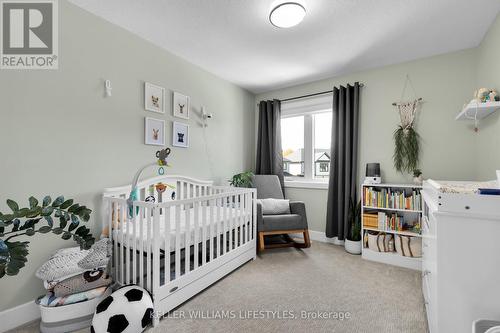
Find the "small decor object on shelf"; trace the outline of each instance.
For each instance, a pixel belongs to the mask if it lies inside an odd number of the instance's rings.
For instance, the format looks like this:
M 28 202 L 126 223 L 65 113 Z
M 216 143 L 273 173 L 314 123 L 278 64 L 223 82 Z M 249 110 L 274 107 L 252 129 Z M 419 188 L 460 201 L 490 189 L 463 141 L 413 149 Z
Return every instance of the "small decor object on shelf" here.
M 361 200 L 356 205 L 352 199 L 350 199 L 349 203 L 349 207 L 348 222 L 349 228 L 348 235 L 345 240 L 344 244 L 345 250 L 349 253 L 359 255 L 357 254 L 361 254 Z
M 413 172 L 413 178 L 414 184 L 418 185 L 422 185 L 423 181 L 422 173 L 420 169 L 415 169 Z
M 173 96 L 173 115 L 176 117 L 185 119 L 189 119 L 190 105 L 190 97 L 174 91 Z
M 7 204 L 12 212 L 4 213 L 0 213 L 0 279 L 6 275 L 17 275 L 24 266 L 27 261 L 29 241 L 13 241 L 14 238 L 25 236 L 31 237 L 40 234 L 52 233 L 56 235 L 61 235 L 62 239 L 67 240 L 72 239 L 78 243 L 82 249 L 89 249 L 95 241 L 89 229 L 79 223 L 89 221 L 92 210 L 85 206 L 74 203 L 73 199 L 66 199 L 62 196 L 58 196 L 53 202 L 50 196 L 44 197 L 41 204 L 34 196 L 29 197 L 29 207 L 21 207 L 14 200 L 8 199 Z M 54 222 L 56 217 L 59 222 Z
M 105 332 L 134 333 L 143 332 L 152 322 L 154 312 L 153 301 L 147 290 L 135 285 L 129 285 L 120 288 L 99 303 L 96 308 L 92 323 L 91 331 L 96 333 Z
M 251 186 L 251 181 L 254 174 L 250 171 L 245 172 L 233 175 L 233 177 L 228 181 L 230 181 L 230 185 L 236 187 L 243 187 L 247 188 Z
M 145 110 L 160 113 L 165 113 L 165 89 L 162 87 L 146 82 L 145 81 L 144 90 L 144 98 Z
M 172 145 L 177 147 L 188 148 L 189 146 L 189 125 L 184 123 L 178 122 L 173 122 L 172 139 Z
M 480 103 L 484 103 L 489 99 L 490 89 L 486 88 L 480 88 L 474 92 L 474 97 L 472 101 L 475 102 Z
M 366 166 L 366 175 L 364 183 L 367 184 L 379 184 L 383 181 L 381 179 L 380 164 L 378 163 L 367 163 Z
M 150 145 L 154 145 L 165 146 L 165 121 L 163 120 L 153 118 L 145 117 L 145 144 Z

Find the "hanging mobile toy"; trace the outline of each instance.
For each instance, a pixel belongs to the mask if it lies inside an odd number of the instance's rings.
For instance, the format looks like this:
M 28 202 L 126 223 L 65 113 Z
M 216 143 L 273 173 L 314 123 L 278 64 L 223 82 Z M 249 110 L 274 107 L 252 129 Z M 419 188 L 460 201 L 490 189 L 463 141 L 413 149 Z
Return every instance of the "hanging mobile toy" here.
M 155 166 L 159 165 L 163 170 L 163 166 L 168 166 L 167 159 L 171 151 L 170 148 L 167 148 L 156 152 L 157 161 L 153 163 L 150 163 L 138 170 L 133 179 L 131 192 L 127 200 L 128 210 L 129 219 L 133 217 L 133 202 L 139 199 L 138 193 L 137 184 L 142 173 L 145 169 L 151 166 Z M 160 169 L 158 172 L 161 173 Z M 162 172 L 164 173 L 164 169 Z

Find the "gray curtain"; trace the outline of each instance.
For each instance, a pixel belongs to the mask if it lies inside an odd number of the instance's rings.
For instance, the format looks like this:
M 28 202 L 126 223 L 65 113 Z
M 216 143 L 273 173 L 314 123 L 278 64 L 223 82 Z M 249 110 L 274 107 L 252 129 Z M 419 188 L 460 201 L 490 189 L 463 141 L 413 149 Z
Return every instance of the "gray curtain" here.
M 263 175 L 269 174 L 278 176 L 280 180 L 282 188 L 284 184 L 283 173 L 282 144 L 281 146 L 281 101 L 274 99 L 276 100 L 261 101 L 259 104 L 259 116 L 258 135 L 256 163 L 256 174 Z
M 349 230 L 348 225 L 348 212 L 350 199 L 357 203 L 356 195 L 357 189 L 356 183 L 358 164 L 357 158 L 358 148 L 359 93 L 360 87 L 357 81 L 354 86 L 348 85 L 345 87 L 342 86 L 333 88 L 332 123 L 331 156 L 329 178 L 326 232 L 326 237 L 337 237 L 340 241 L 346 237 Z

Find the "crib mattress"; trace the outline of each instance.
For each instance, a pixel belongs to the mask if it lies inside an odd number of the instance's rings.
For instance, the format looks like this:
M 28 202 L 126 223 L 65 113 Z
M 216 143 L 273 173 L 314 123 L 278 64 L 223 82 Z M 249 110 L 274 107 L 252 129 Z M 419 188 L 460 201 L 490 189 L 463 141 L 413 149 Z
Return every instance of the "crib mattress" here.
M 205 217 L 205 229 L 202 224 L 202 218 L 203 212 L 201 207 L 199 207 L 198 216 L 198 238 L 199 242 L 205 241 L 210 239 L 211 235 L 210 227 L 213 227 L 212 236 L 222 235 L 226 232 L 238 228 L 239 224 L 245 224 L 250 222 L 250 215 L 244 216 L 242 211 L 236 208 L 226 207 L 226 219 L 224 222 L 224 212 L 221 207 L 219 217 L 216 212 L 212 212 L 213 216 L 212 224 L 210 221 L 210 211 L 206 208 Z M 142 223 L 142 235 L 140 228 L 140 223 L 131 220 L 121 225 L 124 231 L 115 229 L 113 231 L 113 239 L 120 243 L 123 241 L 124 246 L 132 249 L 134 241 L 136 245 L 136 249 L 140 250 L 142 245 L 143 251 L 147 251 L 148 229 L 148 223 L 146 218 Z M 170 237 L 170 252 L 176 250 L 176 214 L 174 209 L 170 209 L 170 232 L 167 234 L 165 223 L 165 209 L 160 216 L 160 249 L 165 250 L 166 237 Z M 186 215 L 183 210 L 180 215 L 179 228 L 179 248 L 182 249 L 186 247 Z M 191 208 L 189 214 L 189 228 L 190 234 L 188 246 L 194 245 L 195 233 L 195 223 L 194 225 L 195 213 L 194 208 Z M 149 227 L 151 247 L 153 242 L 153 225 Z M 136 231 L 134 236 L 134 223 Z

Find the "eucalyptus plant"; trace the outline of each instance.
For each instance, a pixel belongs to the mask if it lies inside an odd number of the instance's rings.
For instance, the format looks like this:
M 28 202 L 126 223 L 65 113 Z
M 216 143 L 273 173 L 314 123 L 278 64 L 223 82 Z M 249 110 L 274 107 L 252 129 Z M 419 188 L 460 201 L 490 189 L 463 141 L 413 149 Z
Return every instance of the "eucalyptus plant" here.
M 400 172 L 406 172 L 410 173 L 417 169 L 419 160 L 419 153 L 420 149 L 419 144 L 419 134 L 415 131 L 413 127 L 404 128 L 401 126 L 399 126 L 394 133 L 395 147 L 393 158 L 395 169 Z
M 7 205 L 12 212 L 5 214 L 0 211 L 0 278 L 8 275 L 13 276 L 18 274 L 20 269 L 24 267 L 27 261 L 29 241 L 19 241 L 14 239 L 18 237 L 25 236 L 31 237 L 37 234 L 44 234 L 51 233 L 57 235 L 61 235 L 61 238 L 65 240 L 73 239 L 82 249 L 89 249 L 95 240 L 88 228 L 80 223 L 89 221 L 92 210 L 83 205 L 75 204 L 73 199 L 66 199 L 62 195 L 52 201 L 51 196 L 45 196 L 42 201 L 41 206 L 35 197 L 31 196 L 29 199 L 29 207 L 20 207 L 18 203 L 10 199 L 7 200 Z
M 250 171 L 245 172 L 234 175 L 230 181 L 230 185 L 237 187 L 250 187 L 251 185 L 251 181 L 254 174 Z

